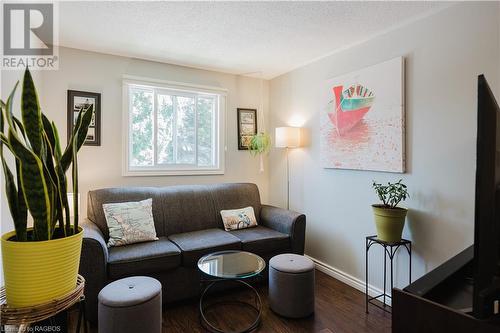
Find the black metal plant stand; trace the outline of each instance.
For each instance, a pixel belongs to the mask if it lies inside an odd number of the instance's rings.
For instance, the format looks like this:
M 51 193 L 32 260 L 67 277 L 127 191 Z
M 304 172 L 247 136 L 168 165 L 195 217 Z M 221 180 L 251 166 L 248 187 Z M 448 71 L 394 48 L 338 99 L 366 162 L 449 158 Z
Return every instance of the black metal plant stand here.
M 389 243 L 378 239 L 376 235 L 366 237 L 365 269 L 366 275 L 365 284 L 366 312 L 368 315 L 368 307 L 370 303 L 386 312 L 391 313 L 391 311 L 387 307 L 386 298 L 393 298 L 386 292 L 387 264 L 387 256 L 390 260 L 390 276 L 391 274 L 390 282 L 391 292 L 393 288 L 393 260 L 395 255 L 400 247 L 404 247 L 407 251 L 409 256 L 409 284 L 411 284 L 411 261 L 412 245 L 411 241 L 402 238 L 399 242 Z M 383 293 L 374 297 L 370 297 L 368 293 L 368 271 L 369 265 L 368 257 L 369 249 L 374 244 L 380 244 L 384 249 L 384 282 Z M 379 298 L 382 298 L 383 307 L 372 301 L 379 300 Z

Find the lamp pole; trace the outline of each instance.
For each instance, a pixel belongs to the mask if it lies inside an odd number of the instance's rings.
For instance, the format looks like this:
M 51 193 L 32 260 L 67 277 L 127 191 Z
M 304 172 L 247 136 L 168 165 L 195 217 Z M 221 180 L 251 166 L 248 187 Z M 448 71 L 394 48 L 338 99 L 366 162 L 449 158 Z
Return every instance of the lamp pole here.
M 287 163 L 286 167 L 287 181 L 287 210 L 291 209 L 290 208 L 290 186 L 289 167 L 289 147 L 286 147 L 286 157 Z
M 300 147 L 300 128 L 296 127 L 277 127 L 275 130 L 276 143 L 276 147 L 281 148 L 286 148 L 286 167 L 287 189 L 287 209 L 290 209 L 290 172 L 289 149 L 294 148 Z

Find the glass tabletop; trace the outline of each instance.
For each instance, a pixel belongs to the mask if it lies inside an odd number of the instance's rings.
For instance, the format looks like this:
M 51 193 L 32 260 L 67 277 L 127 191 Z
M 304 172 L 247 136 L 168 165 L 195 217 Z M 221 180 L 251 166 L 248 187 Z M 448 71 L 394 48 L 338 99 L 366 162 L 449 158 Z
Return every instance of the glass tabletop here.
M 243 251 L 233 251 L 223 251 L 212 253 L 201 258 L 198 262 L 198 268 L 204 273 L 213 277 L 228 279 L 240 279 L 255 276 L 264 270 L 266 266 L 265 260 L 255 254 Z

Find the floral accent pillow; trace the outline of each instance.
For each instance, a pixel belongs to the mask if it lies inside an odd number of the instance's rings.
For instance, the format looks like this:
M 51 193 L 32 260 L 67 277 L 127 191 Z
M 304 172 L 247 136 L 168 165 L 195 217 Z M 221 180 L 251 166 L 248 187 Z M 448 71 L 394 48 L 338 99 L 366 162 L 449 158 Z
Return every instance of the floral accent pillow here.
M 158 240 L 155 229 L 152 211 L 152 198 L 137 202 L 112 203 L 103 204 L 103 208 L 109 231 L 108 247 L 119 246 L 141 242 Z
M 257 226 L 257 223 L 253 207 L 249 206 L 244 208 L 231 210 L 221 210 L 220 213 L 221 214 L 225 230 L 228 231 L 248 228 Z

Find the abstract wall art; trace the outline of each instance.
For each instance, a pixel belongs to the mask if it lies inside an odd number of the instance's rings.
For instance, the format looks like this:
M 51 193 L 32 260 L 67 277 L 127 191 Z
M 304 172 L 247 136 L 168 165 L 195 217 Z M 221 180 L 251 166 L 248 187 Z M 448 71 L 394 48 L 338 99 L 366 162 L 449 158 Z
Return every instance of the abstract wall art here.
M 321 114 L 321 163 L 324 168 L 330 168 L 395 172 L 401 173 L 405 171 L 405 127 L 404 104 L 404 60 L 402 56 L 385 62 L 327 80 L 322 91 Z

